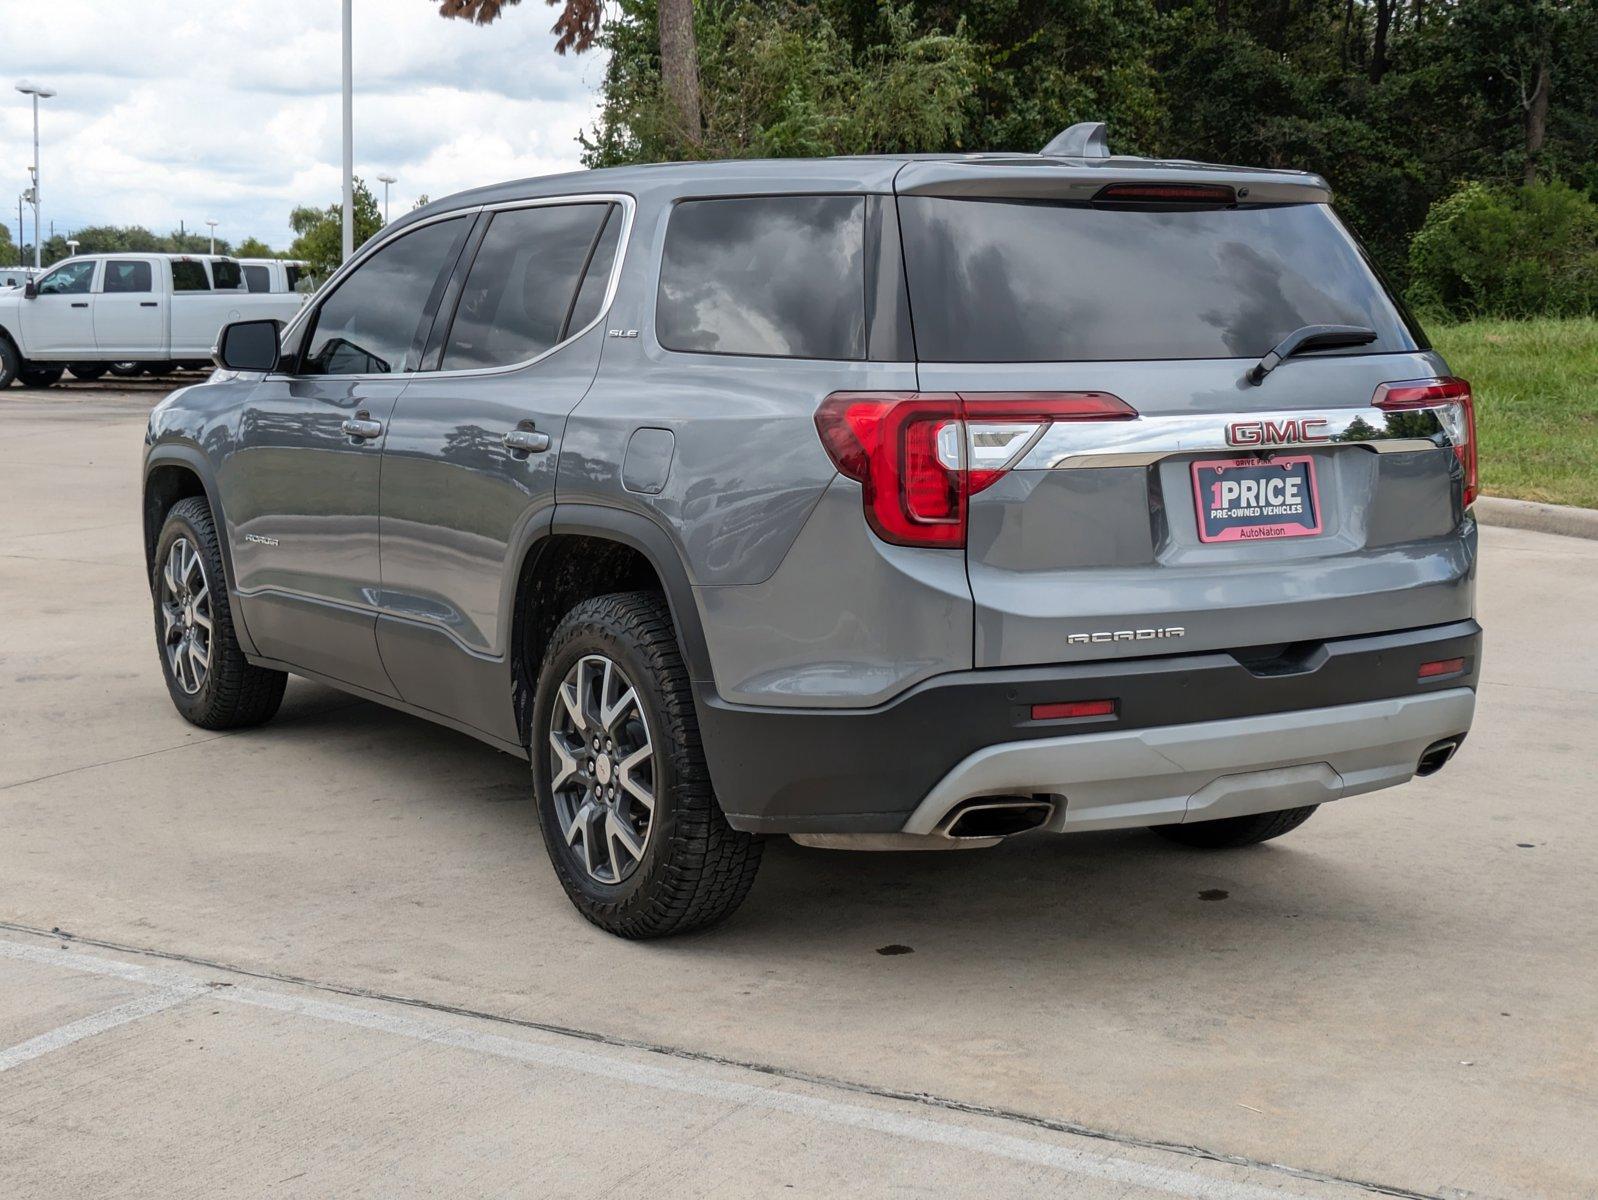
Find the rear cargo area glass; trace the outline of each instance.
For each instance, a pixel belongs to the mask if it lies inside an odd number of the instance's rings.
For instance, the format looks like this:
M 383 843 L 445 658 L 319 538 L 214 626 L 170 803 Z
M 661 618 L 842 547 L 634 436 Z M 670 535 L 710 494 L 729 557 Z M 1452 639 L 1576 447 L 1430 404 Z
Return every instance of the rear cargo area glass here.
M 1354 242 L 1326 206 L 1313 204 L 1155 211 L 1048 201 L 903 196 L 899 202 L 917 357 L 929 362 L 1027 362 L 1258 358 L 1295 329 L 1312 324 L 1364 325 L 1379 334 L 1376 342 L 1348 353 L 1386 353 L 1416 349 L 1416 339 Z

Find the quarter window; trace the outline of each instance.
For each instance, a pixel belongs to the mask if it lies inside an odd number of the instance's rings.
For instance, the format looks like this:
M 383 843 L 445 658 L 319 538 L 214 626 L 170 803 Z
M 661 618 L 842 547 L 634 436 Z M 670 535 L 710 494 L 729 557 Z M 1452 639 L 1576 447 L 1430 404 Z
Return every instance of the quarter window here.
M 107 262 L 102 289 L 104 293 L 147 293 L 152 291 L 153 278 L 149 262 L 112 260 Z
M 202 262 L 184 259 L 172 261 L 173 287 L 175 292 L 211 291 L 209 278 Z
M 392 240 L 375 252 L 343 280 L 317 311 L 299 372 L 314 375 L 383 374 L 404 371 L 427 334 L 448 271 L 453 267 L 470 222 L 461 217 L 430 224 Z
M 848 196 L 777 196 L 682 202 L 673 214 L 667 233 L 658 294 L 656 328 L 660 343 L 668 349 L 727 354 L 850 360 L 865 358 L 864 198 Z
M 537 356 L 564 340 L 580 279 L 594 254 L 613 205 L 568 203 L 495 212 L 467 276 L 440 365 L 444 370 L 477 369 L 516 364 Z
M 90 289 L 95 266 L 95 261 L 69 262 L 54 270 L 42 278 L 38 286 L 38 293 L 42 295 L 87 293 Z

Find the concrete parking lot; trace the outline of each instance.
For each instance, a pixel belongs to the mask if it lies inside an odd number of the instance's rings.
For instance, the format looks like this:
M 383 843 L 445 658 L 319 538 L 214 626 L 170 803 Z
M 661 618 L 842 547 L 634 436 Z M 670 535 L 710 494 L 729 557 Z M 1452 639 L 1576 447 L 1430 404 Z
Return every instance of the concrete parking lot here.
M 546 863 L 524 765 L 456 734 L 304 681 L 292 681 L 281 715 L 262 730 L 218 736 L 184 725 L 169 705 L 157 666 L 140 546 L 137 470 L 144 419 L 162 386 L 0 392 L 0 1195 L 949 1195 L 1112 1197 L 1592 1196 L 1598 1188 L 1598 607 L 1598 542 L 1486 528 L 1479 608 L 1489 639 L 1476 728 L 1457 761 L 1434 779 L 1328 806 L 1295 835 L 1250 851 L 1207 856 L 1135 832 L 1033 840 L 971 854 L 855 856 L 772 842 L 753 898 L 726 928 L 666 943 L 631 945 L 599 934 L 572 911 Z

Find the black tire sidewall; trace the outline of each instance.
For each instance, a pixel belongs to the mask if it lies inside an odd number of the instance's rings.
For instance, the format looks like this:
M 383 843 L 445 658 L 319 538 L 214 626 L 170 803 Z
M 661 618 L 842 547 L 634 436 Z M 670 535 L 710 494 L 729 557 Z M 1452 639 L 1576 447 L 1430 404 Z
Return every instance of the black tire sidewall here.
M 535 791 L 544 841 L 561 883 L 581 909 L 610 923 L 623 921 L 650 908 L 660 875 L 669 868 L 670 848 L 677 834 L 678 796 L 681 779 L 679 752 L 666 716 L 660 678 L 633 639 L 579 607 L 568 634 L 558 631 L 540 672 L 535 699 L 531 753 Z M 591 878 L 565 840 L 554 802 L 548 745 L 560 684 L 578 659 L 592 653 L 603 654 L 620 666 L 639 696 L 654 748 L 655 807 L 644 857 L 638 868 L 618 885 L 608 885 Z
M 8 337 L 0 333 L 0 388 L 8 387 L 17 378 L 23 363 L 20 353 Z

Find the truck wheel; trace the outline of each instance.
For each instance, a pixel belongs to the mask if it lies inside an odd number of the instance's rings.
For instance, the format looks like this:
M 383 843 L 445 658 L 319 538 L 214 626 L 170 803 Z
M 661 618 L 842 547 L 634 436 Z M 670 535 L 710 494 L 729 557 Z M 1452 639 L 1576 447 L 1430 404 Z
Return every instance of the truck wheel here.
M 109 364 L 111 374 L 125 378 L 137 377 L 143 373 L 143 366 L 136 362 L 118 362 Z
M 36 388 L 50 387 L 60 381 L 65 369 L 60 366 L 48 366 L 26 365 L 19 370 L 18 378 L 25 387 Z
M 91 362 L 68 364 L 68 369 L 75 379 L 86 382 L 92 382 L 102 378 L 108 371 L 107 364 Z
M 18 374 L 22 366 L 23 359 L 13 343 L 5 335 L 0 335 L 0 389 L 9 387 Z
M 248 664 L 236 640 L 214 522 L 204 498 L 192 497 L 177 502 L 167 514 L 158 540 L 151 580 L 157 645 L 169 693 L 180 714 L 191 723 L 206 729 L 231 729 L 263 723 L 276 713 L 284 693 L 287 674 Z
M 1153 832 L 1169 840 L 1191 847 L 1207 849 L 1230 849 L 1257 844 L 1283 835 L 1303 824 L 1316 811 L 1318 804 L 1303 807 L 1224 819 L 1152 827 Z
M 763 840 L 730 828 L 714 795 L 701 746 L 690 685 L 667 606 L 657 593 L 629 592 L 595 597 L 574 607 L 558 625 L 543 661 L 535 696 L 531 759 L 542 832 L 555 871 L 573 904 L 591 923 L 619 936 L 638 939 L 666 936 L 709 926 L 732 914 L 748 895 L 761 860 Z
M 153 377 L 162 377 L 171 374 L 176 368 L 176 363 L 169 361 L 148 361 L 137 364 L 143 372 Z

